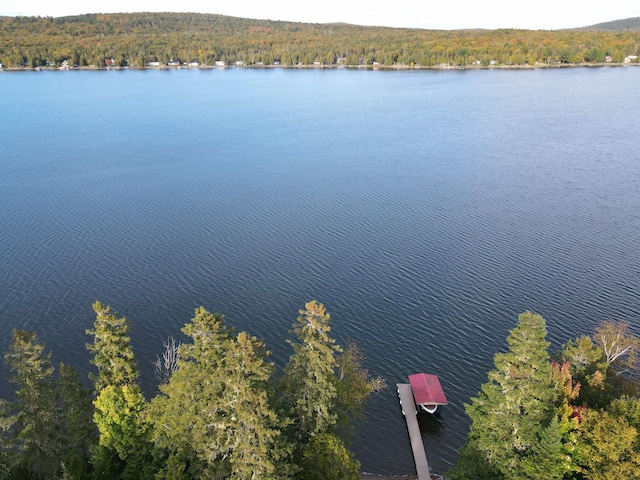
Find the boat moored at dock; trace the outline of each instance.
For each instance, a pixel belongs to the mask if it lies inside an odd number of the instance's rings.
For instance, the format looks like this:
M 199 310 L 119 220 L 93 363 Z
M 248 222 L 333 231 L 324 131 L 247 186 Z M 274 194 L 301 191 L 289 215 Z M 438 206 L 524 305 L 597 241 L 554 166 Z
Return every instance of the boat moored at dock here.
M 448 404 L 447 400 L 437 376 L 435 375 L 423 373 L 409 375 L 409 380 L 416 405 L 420 410 L 433 414 L 439 406 Z

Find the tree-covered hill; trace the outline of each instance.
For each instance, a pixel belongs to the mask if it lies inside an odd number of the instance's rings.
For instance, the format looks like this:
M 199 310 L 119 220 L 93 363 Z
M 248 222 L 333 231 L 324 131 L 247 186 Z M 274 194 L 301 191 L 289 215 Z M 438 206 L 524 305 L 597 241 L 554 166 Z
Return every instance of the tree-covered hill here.
M 244 65 L 296 65 L 329 64 L 398 66 L 479 65 L 546 65 L 611 62 L 623 62 L 626 57 L 637 55 L 640 48 L 640 31 L 629 29 L 619 32 L 608 29 L 570 30 L 561 31 L 504 29 L 496 30 L 431 30 L 370 27 L 342 24 L 316 24 L 250 19 L 208 14 L 182 13 L 135 13 L 131 14 L 92 14 L 68 17 L 0 17 L 0 63 L 10 67 L 59 66 L 65 59 L 69 65 L 104 67 L 106 58 L 117 66 L 147 66 L 149 62 L 170 63 L 198 62 L 203 65 L 214 65 L 217 61 L 229 65 L 240 61 Z
M 626 31 L 640 31 L 640 17 L 634 17 L 630 18 L 600 23 L 586 27 L 584 27 L 584 30 L 600 30 L 621 32 Z

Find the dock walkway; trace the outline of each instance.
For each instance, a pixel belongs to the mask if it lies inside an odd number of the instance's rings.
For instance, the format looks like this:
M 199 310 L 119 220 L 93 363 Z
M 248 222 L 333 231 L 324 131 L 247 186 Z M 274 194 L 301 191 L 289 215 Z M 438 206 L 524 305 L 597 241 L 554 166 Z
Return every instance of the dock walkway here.
M 430 480 L 431 476 L 417 419 L 417 413 L 412 391 L 410 384 L 397 384 L 397 389 L 400 400 L 401 407 L 406 420 L 416 468 L 418 480 Z

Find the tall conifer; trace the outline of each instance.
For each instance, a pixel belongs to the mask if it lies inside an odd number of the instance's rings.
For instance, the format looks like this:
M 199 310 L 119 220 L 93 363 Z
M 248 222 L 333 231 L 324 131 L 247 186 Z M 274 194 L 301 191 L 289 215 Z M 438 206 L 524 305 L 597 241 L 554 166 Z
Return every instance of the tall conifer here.
M 466 445 L 462 448 L 457 466 L 451 473 L 452 477 L 458 479 L 490 478 L 499 479 L 561 478 L 557 472 L 562 470 L 555 465 L 562 460 L 556 455 L 552 460 L 538 461 L 541 454 L 548 455 L 549 445 L 556 445 L 558 433 L 551 424 L 554 413 L 555 392 L 552 379 L 546 340 L 546 326 L 543 318 L 530 312 L 519 315 L 519 325 L 511 331 L 508 338 L 509 352 L 496 354 L 494 359 L 495 369 L 489 372 L 489 381 L 483 385 L 479 393 L 465 409 L 472 422 Z
M 141 413 L 146 402 L 137 381 L 138 368 L 128 334 L 129 325 L 125 317 L 119 317 L 111 312 L 111 308 L 96 301 L 92 306 L 96 316 L 94 328 L 85 332 L 93 337 L 93 343 L 87 344 L 88 350 L 95 354 L 91 363 L 97 367 L 99 373 L 89 375 L 93 379 L 96 398 L 93 402 L 95 409 L 93 418 L 99 432 L 99 448 L 95 449 L 91 458 L 95 472 L 106 471 L 110 472 L 105 476 L 113 476 L 122 469 L 122 475 L 132 478 L 141 478 L 149 472 L 143 472 L 139 467 L 144 465 L 146 461 L 140 460 L 150 455 L 149 430 Z M 116 457 L 122 462 L 115 462 Z
M 0 399 L 0 479 L 3 480 L 9 477 L 13 458 L 15 443 L 12 437 L 11 432 L 16 419 L 15 416 L 9 414 L 10 407 L 9 403 L 2 399 Z
M 286 366 L 283 381 L 283 392 L 286 402 L 291 406 L 300 444 L 303 447 L 312 436 L 327 432 L 336 425 L 337 417 L 335 407 L 337 394 L 335 369 L 336 365 L 335 354 L 342 350 L 329 335 L 330 329 L 330 316 L 325 310 L 324 306 L 314 301 L 305 304 L 305 309 L 300 311 L 292 331 L 297 337 L 297 341 L 289 341 L 294 350 Z
M 58 409 L 55 398 L 55 384 L 53 378 L 54 369 L 50 360 L 50 354 L 44 354 L 44 344 L 38 342 L 35 333 L 22 330 L 14 330 L 13 338 L 5 355 L 5 361 L 12 371 L 11 382 L 17 384 L 19 388 L 15 393 L 15 401 L 13 406 L 18 449 L 17 464 L 34 478 L 52 478 L 60 466 L 61 441 Z
M 104 306 L 98 301 L 93 304 L 93 309 L 96 314 L 96 318 L 93 329 L 88 329 L 86 333 L 93 336 L 93 343 L 86 344 L 87 349 L 95 355 L 91 362 L 98 370 L 97 375 L 90 373 L 90 377 L 94 383 L 96 395 L 107 386 L 118 386 L 131 385 L 135 383 L 138 375 L 138 367 L 130 344 L 129 325 L 125 317 L 119 317 L 112 313 L 109 306 Z
M 264 361 L 268 354 L 261 340 L 242 332 L 234 337 L 224 324 L 224 316 L 217 314 L 211 314 L 202 307 L 196 310 L 194 319 L 181 330 L 193 341 L 181 344 L 177 370 L 171 375 L 169 382 L 160 386 L 161 393 L 150 404 L 149 413 L 154 423 L 154 440 L 167 456 L 165 466 L 157 478 L 227 478 L 254 480 L 286 477 L 286 468 L 281 468 L 287 451 L 281 447 L 279 426 L 283 425 L 270 405 L 267 382 L 273 370 L 273 365 Z
M 62 433 L 62 459 L 67 473 L 79 478 L 86 472 L 87 461 L 90 451 L 90 447 L 97 443 L 97 431 L 92 419 L 94 409 L 91 400 L 91 391 L 80 382 L 79 375 L 73 367 L 61 363 L 59 367 L 59 378 L 57 388 L 57 395 L 61 410 L 60 414 Z

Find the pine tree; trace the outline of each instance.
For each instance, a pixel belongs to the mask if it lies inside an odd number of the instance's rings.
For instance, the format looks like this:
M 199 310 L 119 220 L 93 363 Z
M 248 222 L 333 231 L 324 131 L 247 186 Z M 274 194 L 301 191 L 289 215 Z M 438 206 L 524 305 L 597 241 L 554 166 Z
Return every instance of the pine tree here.
M 194 319 L 182 328 L 182 332 L 191 338 L 191 342 L 183 342 L 179 349 L 178 369 L 170 376 L 168 383 L 160 385 L 160 394 L 150 401 L 148 416 L 153 424 L 153 441 L 168 456 L 165 466 L 159 475 L 163 478 L 179 478 L 178 473 L 186 478 L 216 478 L 220 473 L 228 471 L 228 462 L 218 462 L 219 434 L 224 431 L 225 426 L 220 417 L 220 399 L 225 385 L 219 374 L 219 365 L 224 355 L 224 344 L 230 337 L 230 333 L 224 324 L 224 316 L 217 314 L 212 314 L 201 307 L 196 309 Z
M 560 433 L 557 417 L 553 416 L 548 426 L 540 431 L 538 435 L 538 441 L 533 447 L 532 455 L 522 457 L 523 469 L 528 479 L 533 480 L 558 480 L 562 479 L 566 471 L 566 464 L 563 449 L 562 439 Z
M 299 444 L 303 446 L 315 435 L 326 432 L 333 428 L 337 419 L 335 408 L 337 394 L 335 373 L 336 363 L 335 354 L 342 350 L 329 335 L 330 329 L 330 317 L 322 304 L 312 301 L 305 305 L 305 310 L 301 310 L 292 332 L 297 336 L 298 342 L 289 341 L 294 350 L 285 368 L 285 374 L 282 380 L 283 394 L 293 413 Z
M 87 330 L 86 333 L 93 336 L 93 343 L 86 345 L 87 349 L 96 355 L 90 362 L 98 368 L 98 375 L 90 374 L 90 378 L 94 383 L 96 395 L 107 386 L 121 386 L 134 384 L 138 376 L 138 369 L 128 335 L 129 325 L 125 317 L 118 317 L 112 313 L 109 306 L 104 306 L 99 302 L 93 303 L 93 309 L 96 314 L 96 318 L 93 329 Z
M 325 433 L 315 436 L 305 447 L 301 462 L 302 466 L 302 471 L 298 477 L 302 480 L 358 480 L 360 476 L 359 472 L 360 464 L 348 450 L 340 438 L 333 434 Z
M 93 402 L 95 408 L 93 418 L 99 432 L 99 446 L 93 450 L 91 462 L 95 472 L 108 472 L 107 476 L 121 475 L 144 478 L 142 468 L 151 452 L 149 427 L 145 422 L 142 414 L 145 404 L 145 399 L 137 382 L 138 368 L 128 335 L 129 325 L 125 318 L 112 314 L 109 306 L 104 306 L 99 302 L 95 302 L 93 306 L 96 316 L 94 328 L 85 332 L 93 336 L 94 342 L 85 346 L 96 355 L 90 362 L 98 368 L 98 375 L 89 374 L 93 381 L 96 397 Z
M 55 397 L 55 384 L 53 378 L 54 369 L 50 360 L 50 354 L 44 354 L 44 344 L 38 343 L 35 333 L 22 330 L 14 330 L 13 338 L 5 355 L 5 361 L 9 366 L 13 374 L 9 381 L 18 385 L 13 406 L 15 412 L 15 428 L 17 432 L 17 441 L 18 453 L 17 460 L 18 468 L 26 469 L 33 478 L 52 478 L 60 468 L 60 431 L 59 412 Z
M 0 480 L 4 480 L 10 476 L 11 467 L 14 461 L 13 457 L 15 444 L 14 440 L 11 434 L 16 418 L 9 413 L 10 405 L 4 400 L 0 399 Z
M 228 410 L 229 426 L 227 432 L 229 436 L 231 477 L 238 480 L 253 480 L 279 478 L 284 478 L 287 471 L 280 463 L 286 459 L 288 450 L 281 448 L 280 429 L 285 422 L 279 419 L 275 411 L 271 408 L 269 400 L 268 381 L 273 371 L 273 364 L 265 362 L 268 353 L 262 341 L 241 331 L 234 340 L 230 341 L 225 360 L 225 377 L 227 385 L 224 401 Z
M 554 417 L 555 390 L 552 381 L 546 338 L 546 326 L 542 317 L 527 311 L 519 316 L 518 326 L 511 331 L 508 338 L 509 352 L 496 354 L 494 359 L 495 369 L 489 373 L 489 381 L 483 385 L 477 397 L 473 398 L 471 404 L 464 407 L 472 422 L 467 442 L 460 452 L 459 462 L 451 473 L 453 478 L 500 478 L 517 479 L 540 478 L 557 478 L 555 462 L 560 460 L 554 456 L 554 466 L 539 461 L 540 451 L 535 449 L 544 437 L 546 446 L 555 442 L 555 431 L 546 431 Z
M 281 467 L 287 451 L 281 447 L 279 427 L 281 423 L 270 406 L 267 383 L 274 366 L 264 360 L 268 353 L 261 341 L 243 332 L 234 337 L 224 324 L 224 316 L 212 314 L 200 306 L 191 322 L 181 329 L 193 342 L 181 344 L 177 370 L 171 376 L 168 383 L 160 386 L 161 393 L 150 403 L 148 413 L 154 424 L 154 441 L 166 454 L 166 463 L 157 478 L 220 478 L 251 479 L 286 478 L 286 471 Z
M 61 363 L 59 367 L 59 378 L 57 388 L 57 395 L 61 410 L 62 444 L 62 461 L 67 474 L 79 478 L 85 474 L 87 469 L 90 447 L 97 443 L 97 432 L 96 427 L 92 420 L 94 410 L 91 401 L 91 392 L 81 384 L 77 371 L 72 367 Z

